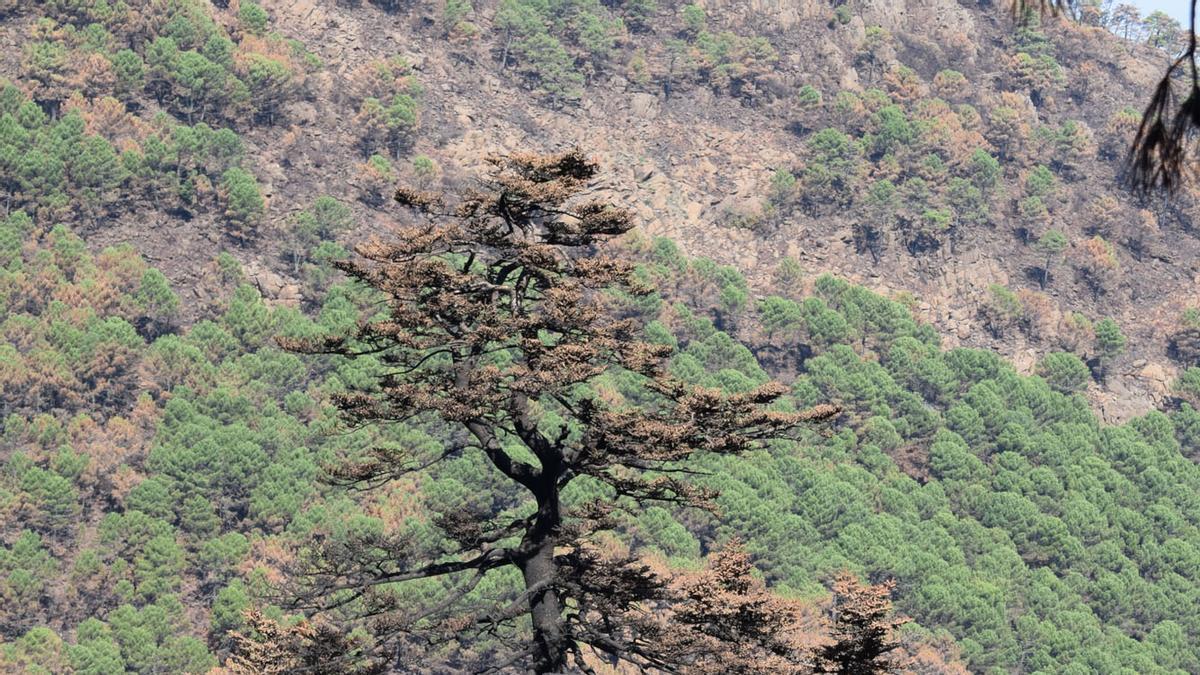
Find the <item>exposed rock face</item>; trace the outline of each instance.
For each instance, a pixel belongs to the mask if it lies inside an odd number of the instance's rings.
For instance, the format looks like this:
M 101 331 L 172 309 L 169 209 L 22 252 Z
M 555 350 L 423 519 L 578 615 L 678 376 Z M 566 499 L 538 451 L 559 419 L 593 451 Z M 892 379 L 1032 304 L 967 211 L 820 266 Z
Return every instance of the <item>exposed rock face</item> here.
M 658 100 L 654 95 L 640 92 L 631 95 L 630 100 L 629 109 L 632 116 L 638 119 L 651 119 L 657 116 L 659 109 Z
M 924 62 L 914 59 L 904 59 L 904 62 L 915 68 L 956 61 L 960 62 L 960 66 L 971 66 L 978 50 L 979 33 L 976 27 L 975 15 L 955 0 L 911 0 L 904 2 L 893 0 L 865 0 L 859 15 L 865 25 L 879 25 L 900 36 L 908 43 L 917 45 L 929 51 L 926 56 L 942 56 Z
M 264 298 L 289 306 L 298 307 L 301 300 L 301 293 L 300 286 L 282 275 L 265 268 L 258 261 L 253 261 L 243 267 L 248 283 L 256 287 Z
M 740 17 L 752 16 L 757 21 L 770 23 L 785 31 L 808 26 L 806 25 L 828 19 L 831 13 L 830 6 L 826 3 L 813 0 L 707 0 L 696 3 L 709 10 L 716 16 L 728 14 Z

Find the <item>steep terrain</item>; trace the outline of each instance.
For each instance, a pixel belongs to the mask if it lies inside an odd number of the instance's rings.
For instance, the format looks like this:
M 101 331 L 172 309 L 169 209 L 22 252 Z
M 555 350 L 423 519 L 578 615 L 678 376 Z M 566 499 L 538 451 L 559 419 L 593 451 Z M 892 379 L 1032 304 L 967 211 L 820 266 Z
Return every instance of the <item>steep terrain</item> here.
M 602 56 L 587 60 L 588 81 L 564 102 L 547 93 L 536 68 L 519 59 L 502 68 L 503 34 L 494 3 L 462 9 L 471 30 L 448 29 L 443 6 L 417 3 L 389 12 L 374 4 L 264 2 L 275 29 L 302 42 L 324 62 L 281 107 L 273 125 L 239 124 L 269 206 L 262 236 L 247 247 L 230 247 L 218 224 L 161 216 L 148 231 L 144 213 L 101 228 L 88 240 L 97 244 L 130 241 L 186 287 L 198 286 L 201 264 L 214 247 L 228 247 L 263 282 L 266 293 L 295 299 L 294 275 L 270 249 L 291 229 L 290 217 L 316 192 L 352 200 L 365 189 L 355 116 L 360 99 L 345 86 L 369 64 L 397 56 L 407 59 L 420 86 L 419 119 L 406 144 L 403 157 L 427 156 L 450 178 L 476 167 L 484 153 L 528 147 L 584 146 L 611 169 L 610 189 L 638 208 L 646 233 L 672 237 L 688 252 L 735 265 L 760 282 L 783 257 L 794 257 L 810 272 L 831 271 L 886 293 L 907 292 L 920 299 L 917 314 L 963 345 L 996 347 L 1029 372 L 1039 355 L 1073 345 L 1061 335 L 1064 316 L 1079 311 L 1093 322 L 1109 314 L 1130 333 L 1129 350 L 1092 394 L 1107 419 L 1120 420 L 1162 402 L 1177 366 L 1166 359 L 1166 345 L 1184 310 L 1198 302 L 1187 290 L 1193 280 L 1192 198 L 1136 200 L 1119 189 L 1119 167 L 1131 133 L 1128 106 L 1140 106 L 1164 63 L 1164 51 L 1123 42 L 1103 29 L 1048 20 L 1044 38 L 1018 34 L 1005 12 L 953 3 L 867 3 L 840 17 L 825 3 L 719 3 L 707 6 L 704 31 L 767 40 L 766 52 L 754 56 L 738 45 L 723 59 L 746 73 L 724 83 L 677 6 L 660 6 L 649 21 L 633 22 L 630 7 L 616 7 L 611 16 L 625 15 L 630 30 L 614 31 Z M 933 239 L 917 250 L 909 247 L 922 223 L 882 225 L 877 261 L 855 237 L 855 226 L 870 218 L 862 195 L 822 194 L 803 179 L 790 195 L 773 195 L 772 178 L 780 170 L 802 177 L 813 159 L 812 138 L 822 127 L 843 130 L 855 141 L 879 136 L 878 100 L 868 96 L 873 86 L 887 93 L 914 125 L 933 124 L 938 132 L 911 132 L 895 147 L 866 147 L 847 168 L 863 186 L 884 178 L 899 186 L 914 174 L 931 183 L 909 221 L 944 212 L 955 226 L 935 221 Z M 999 158 L 1001 175 L 980 216 L 964 217 L 949 192 L 949 180 L 967 174 L 969 154 L 979 148 Z M 1029 295 L 1011 330 L 990 330 L 982 313 L 997 284 Z M 1068 242 L 1043 290 L 1040 269 L 1048 258 L 1034 243 L 1048 229 L 1062 230 Z M 1031 170 L 1050 166 L 1054 184 L 1029 213 L 1021 211 Z M 16 46 L 31 29 L 32 15 L 6 21 L 5 42 Z M 386 208 L 360 210 L 364 235 L 386 219 Z M 1050 56 L 1044 71 L 1014 62 L 1019 51 Z M 922 170 L 919 164 L 933 153 L 945 166 Z
M 704 3 L 285 1 L 0 2 L 0 411 L 5 417 L 0 447 L 0 658 L 15 672 L 200 672 L 222 661 L 249 605 L 269 605 L 284 562 L 305 538 L 387 530 L 429 541 L 430 495 L 491 511 L 520 513 L 518 502 L 476 503 L 488 476 L 465 456 L 422 480 L 352 497 L 317 480 L 321 463 L 375 443 L 437 445 L 440 426 L 337 432 L 328 395 L 370 380 L 371 367 L 282 353 L 273 336 L 345 331 L 371 302 L 328 266 L 356 241 L 387 233 L 397 215 L 386 196 L 399 181 L 430 187 L 469 182 L 492 152 L 579 147 L 602 162 L 604 179 L 592 189 L 634 209 L 640 232 L 623 243 L 660 294 L 626 308 L 674 350 L 678 375 L 735 392 L 773 377 L 791 383 L 796 403 L 840 402 L 848 414 L 834 432 L 736 460 L 711 460 L 723 518 L 656 507 L 619 530 L 627 544 L 678 565 L 693 565 L 720 540 L 743 537 L 770 586 L 820 599 L 833 572 L 846 567 L 872 580 L 897 578 L 896 606 L 916 619 L 904 640 L 937 673 L 960 657 L 975 672 L 1196 672 L 1200 531 L 1197 414 L 1200 299 L 1196 294 L 1196 195 L 1138 198 L 1121 188 L 1121 159 L 1167 53 L 1090 26 L 1051 19 L 1015 22 L 1000 6 L 954 2 L 729 0 Z M 487 645 L 466 645 L 456 658 L 487 657 Z M 614 376 L 613 395 L 637 395 Z
M 687 32 L 678 8 L 663 7 L 648 30 L 625 34 L 576 102 L 555 106 L 510 68 L 500 69 L 493 27 L 474 40 L 443 38 L 441 7 L 417 5 L 392 15 L 366 6 L 353 12 L 326 5 L 281 4 L 274 13 L 284 31 L 302 38 L 347 78 L 363 62 L 403 53 L 427 88 L 411 153 L 432 157 L 450 176 L 477 165 L 483 153 L 527 147 L 585 146 L 611 169 L 611 189 L 637 208 L 648 234 L 674 238 L 687 252 L 734 265 L 758 282 L 784 257 L 794 257 L 811 273 L 831 271 L 885 293 L 907 292 L 920 299 L 916 312 L 959 344 L 997 348 L 1029 372 L 1040 355 L 1071 344 L 1060 336 L 1064 314 L 1080 311 L 1093 322 L 1109 314 L 1130 332 L 1130 350 L 1093 396 L 1107 418 L 1119 421 L 1162 402 L 1177 366 L 1166 358 L 1166 343 L 1185 309 L 1198 303 L 1186 290 L 1195 274 L 1190 195 L 1169 203 L 1161 199 L 1137 200 L 1120 189 L 1119 172 L 1131 131 L 1126 108 L 1140 106 L 1167 58 L 1162 50 L 1122 42 L 1103 29 L 1050 21 L 1045 29 L 1057 67 L 1044 94 L 1018 73 L 1013 54 L 1025 46 L 1005 13 L 948 2 L 923 4 L 872 3 L 856 9 L 844 25 L 824 3 L 716 4 L 706 7 L 711 28 L 768 39 L 775 57 L 760 64 L 753 97 L 714 89 L 707 80 L 673 82 L 672 98 L 665 94 L 671 40 Z M 953 244 L 911 254 L 903 231 L 889 231 L 878 261 L 854 242 L 854 226 L 874 214 L 837 208 L 837 198 L 811 197 L 804 182 L 772 206 L 772 177 L 781 169 L 801 176 L 812 157 L 809 140 L 823 126 L 845 130 L 852 139 L 879 133 L 867 110 L 838 111 L 838 93 L 886 90 L 911 118 L 932 121 L 942 135 L 916 141 L 896 168 L 874 160 L 850 169 L 864 180 L 890 179 L 899 186 L 930 149 L 943 157 L 949 175 L 964 174 L 969 153 L 979 147 L 1000 158 L 1002 176 L 984 216 L 958 227 Z M 994 284 L 1032 293 L 1017 328 L 993 336 L 979 310 L 990 302 Z M 317 94 L 312 121 L 301 115 L 297 127 L 325 139 L 331 128 L 350 138 L 354 130 L 338 123 L 331 92 Z M 1041 213 L 1021 215 L 1029 171 L 1051 165 L 1057 182 Z M 1068 248 L 1045 290 L 1038 281 L 1046 256 L 1033 244 L 1049 228 L 1065 232 Z M 329 185 L 308 171 L 302 151 L 288 150 L 291 168 L 270 182 L 289 203 L 288 183 Z M 1112 272 L 1093 284 L 1094 256 L 1087 243 L 1096 233 L 1112 243 Z M 944 110 L 920 110 L 935 95 L 977 111 L 946 120 Z M 1081 122 L 1080 139 L 1056 140 L 1052 134 L 1071 122 Z M 498 8 L 481 3 L 469 17 L 486 27 Z M 349 163 L 330 173 L 319 160 L 310 170 L 318 176 L 354 172 Z M 900 84 L 886 74 L 911 67 L 915 78 Z M 328 158 L 327 140 L 314 140 L 311 155 Z M 961 72 L 963 82 L 941 83 L 938 72 Z M 805 101 L 805 84 L 820 92 L 821 104 Z M 945 205 L 946 197 L 936 194 L 918 209 Z M 867 34 L 872 26 L 885 26 L 885 35 Z M 641 56 L 648 76 L 635 70 Z

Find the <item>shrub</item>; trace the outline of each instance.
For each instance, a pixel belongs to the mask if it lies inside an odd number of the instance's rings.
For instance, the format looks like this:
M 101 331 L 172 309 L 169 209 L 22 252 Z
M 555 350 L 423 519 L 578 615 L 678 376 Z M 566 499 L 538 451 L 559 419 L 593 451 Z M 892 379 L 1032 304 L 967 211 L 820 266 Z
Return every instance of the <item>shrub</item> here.
M 1081 359 L 1073 354 L 1062 352 L 1047 354 L 1037 366 L 1037 374 L 1046 380 L 1053 390 L 1066 394 L 1081 391 L 1090 377 L 1090 371 Z
M 447 0 L 444 7 L 442 17 L 442 26 L 445 35 L 451 35 L 460 31 L 459 27 L 463 22 L 468 13 L 473 10 L 470 0 Z
M 630 26 L 638 30 L 644 30 L 649 28 L 652 20 L 659 10 L 657 0 L 624 0 L 621 5 L 625 19 Z
M 1074 263 L 1092 291 L 1095 298 L 1114 289 L 1119 281 L 1120 268 L 1115 249 L 1111 243 L 1098 235 L 1085 241 L 1076 249 L 1072 250 Z
M 412 169 L 419 182 L 423 184 L 428 184 L 437 174 L 438 168 L 435 162 L 430 158 L 424 155 L 418 155 L 412 159 Z
M 991 194 L 997 186 L 1002 175 L 1002 170 L 998 160 L 983 149 L 977 149 L 971 156 L 968 171 L 972 181 L 986 195 Z
M 254 35 L 260 36 L 265 34 L 268 26 L 269 17 L 266 11 L 260 6 L 253 2 L 245 1 L 241 3 L 238 14 L 238 19 L 240 27 L 245 31 Z
M 1050 169 L 1044 166 L 1037 166 L 1027 174 L 1025 181 L 1026 193 L 1031 196 L 1035 196 L 1044 198 L 1052 196 L 1055 192 L 1056 182 L 1055 178 Z
M 225 215 L 229 222 L 231 234 L 244 243 L 253 237 L 258 224 L 265 211 L 265 203 L 254 177 L 246 171 L 236 167 L 228 170 L 221 176 L 220 193 L 225 209 Z
M 996 337 L 1002 336 L 1009 328 L 1014 326 L 1023 318 L 1024 309 L 1018 297 L 1008 288 L 999 284 L 994 284 L 989 287 L 989 296 L 980 309 L 980 313 L 986 328 Z
M 681 13 L 684 25 L 685 31 L 693 36 L 695 36 L 706 30 L 707 21 L 705 12 L 703 8 L 694 4 L 688 4 L 682 8 Z
M 1172 387 L 1173 392 L 1186 400 L 1194 406 L 1200 404 L 1200 368 L 1196 367 L 1190 367 L 1178 377 Z
M 1107 317 L 1096 322 L 1094 327 L 1098 354 L 1103 358 L 1113 359 L 1124 351 L 1127 341 L 1118 324 L 1111 318 Z
M 513 50 L 521 59 L 523 70 L 535 78 L 538 90 L 548 96 L 554 104 L 577 99 L 582 95 L 581 88 L 584 82 L 584 76 L 575 68 L 575 60 L 556 37 L 544 32 L 540 32 L 519 43 Z
M 934 91 L 937 96 L 949 100 L 962 98 L 969 90 L 969 83 L 967 79 L 961 72 L 950 69 L 946 69 L 937 73 L 933 80 Z
M 353 215 L 349 207 L 331 196 L 323 196 L 316 199 L 308 209 L 301 212 L 296 216 L 290 238 L 293 262 L 293 273 L 298 274 L 302 262 L 309 257 L 311 250 L 323 242 L 332 239 L 338 234 L 350 228 L 353 223 Z
M 820 106 L 822 101 L 822 97 L 819 91 L 811 85 L 807 84 L 801 87 L 797 95 L 797 102 L 802 109 L 811 109 Z
M 143 89 L 145 82 L 145 69 L 143 60 L 137 53 L 129 49 L 123 49 L 115 54 L 112 59 L 112 65 L 113 73 L 116 79 L 114 89 L 114 93 L 123 100 L 127 100 Z
M 797 180 L 794 174 L 786 168 L 779 168 L 773 174 L 770 181 L 769 201 L 774 205 L 782 205 L 790 202 L 795 191 Z
M 405 93 L 398 93 L 389 101 L 384 102 L 376 98 L 368 98 L 362 103 L 355 121 L 360 130 L 363 146 L 368 152 L 381 148 L 389 150 L 393 156 L 398 158 L 417 123 L 417 103 L 413 97 Z
M 375 154 L 359 167 L 360 185 L 360 199 L 372 206 L 378 206 L 384 203 L 385 194 L 393 187 L 397 177 L 391 162 L 386 157 Z
M 803 282 L 804 271 L 800 262 L 795 257 L 787 256 L 781 260 L 776 269 L 774 276 L 774 280 L 780 290 L 787 291 L 799 291 L 799 285 Z

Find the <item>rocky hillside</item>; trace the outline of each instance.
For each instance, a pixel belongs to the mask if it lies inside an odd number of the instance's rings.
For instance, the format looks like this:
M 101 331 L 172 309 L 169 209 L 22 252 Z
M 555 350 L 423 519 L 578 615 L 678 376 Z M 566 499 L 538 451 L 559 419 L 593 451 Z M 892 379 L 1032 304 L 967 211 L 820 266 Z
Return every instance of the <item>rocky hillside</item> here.
M 1120 161 L 1147 89 L 1161 71 L 1166 52 L 1119 39 L 1102 28 L 1052 19 L 1019 29 L 1001 7 L 955 2 L 715 2 L 693 5 L 638 2 L 553 8 L 542 18 L 520 3 L 263 1 L 267 29 L 302 43 L 314 59 L 290 85 L 269 114 L 210 119 L 237 129 L 267 205 L 254 237 L 232 240 L 220 214 L 194 209 L 129 212 L 95 222 L 86 238 L 95 247 L 130 241 L 187 293 L 211 300 L 211 256 L 224 249 L 240 260 L 267 295 L 294 304 L 301 296 L 298 267 L 286 252 L 298 212 L 320 193 L 356 202 L 357 237 L 385 228 L 392 215 L 381 195 L 399 177 L 454 181 L 489 152 L 579 145 L 610 169 L 608 189 L 636 208 L 646 235 L 671 237 L 687 252 L 738 266 L 765 292 L 779 262 L 794 258 L 810 277 L 829 271 L 887 294 L 915 298 L 914 311 L 959 344 L 995 347 L 1028 373 L 1044 353 L 1067 349 L 1093 361 L 1097 381 L 1089 393 L 1107 419 L 1120 420 L 1163 403 L 1180 363 L 1167 358 L 1168 339 L 1184 326 L 1183 312 L 1195 305 L 1191 198 L 1138 200 L 1119 188 Z M 369 71 L 398 56 L 415 97 L 402 137 L 377 147 L 365 139 L 363 100 L 385 94 Z M 1129 337 L 1127 350 L 1100 369 L 1089 325 L 1110 315 Z M 43 30 L 34 11 L 7 18 L 2 40 L 14 47 Z M 165 105 L 148 89 L 128 96 L 142 120 Z M 30 58 L 9 48 L 6 71 L 15 79 L 33 76 Z M 241 6 L 234 1 L 214 15 L 238 34 Z M 1064 244 L 1038 247 L 1041 236 L 1061 232 Z M 555 49 L 528 46 L 544 36 Z
M 1129 346 L 1090 393 L 1107 420 L 1119 421 L 1164 403 L 1180 363 L 1167 358 L 1167 345 L 1187 308 L 1200 304 L 1190 289 L 1194 276 L 1193 198 L 1139 200 L 1122 189 L 1119 176 L 1134 117 L 1166 61 L 1165 51 L 1121 40 L 1102 28 L 1047 19 L 1038 36 L 1015 30 L 1012 18 L 994 5 L 950 2 L 852 2 L 848 16 L 824 2 L 703 2 L 705 30 L 767 39 L 771 54 L 747 65 L 746 83 L 727 85 L 707 74 L 672 65 L 672 50 L 690 39 L 686 6 L 665 4 L 640 28 L 620 33 L 609 55 L 572 101 L 554 101 L 516 61 L 502 68 L 503 42 L 496 4 L 480 3 L 466 15 L 479 32 L 446 35 L 443 6 L 417 3 L 390 13 L 368 5 L 353 10 L 324 3 L 265 3 L 283 30 L 301 37 L 348 78 L 362 62 L 401 52 L 427 86 L 411 153 L 431 157 L 449 176 L 472 166 L 487 151 L 579 145 L 600 158 L 615 177 L 607 187 L 637 208 L 647 234 L 671 237 L 687 252 L 737 266 L 766 292 L 777 264 L 791 256 L 813 275 L 829 271 L 887 294 L 912 294 L 918 316 L 936 325 L 955 344 L 992 347 L 1007 355 L 1027 373 L 1044 353 L 1065 348 L 1092 359 L 1097 353 L 1072 333 L 1072 312 L 1092 322 L 1111 315 L 1129 336 Z M 982 149 L 999 160 L 999 175 L 981 215 L 949 214 L 954 226 L 933 225 L 935 244 L 918 250 L 907 245 L 922 225 L 884 224 L 877 260 L 855 237 L 863 220 L 881 218 L 849 194 L 826 195 L 819 184 L 802 179 L 813 159 L 812 137 L 823 128 L 835 128 L 858 142 L 880 134 L 874 113 L 887 102 L 898 104 L 913 125 L 933 128 L 914 132 L 911 144 L 889 151 L 866 149 L 848 171 L 862 182 L 922 177 L 921 161 L 938 154 L 944 166 L 931 170 L 932 193 L 910 211 L 967 211 L 946 194 L 951 177 L 968 174 L 972 151 Z M 337 96 L 319 95 L 295 119 L 323 157 L 336 110 L 325 105 Z M 990 312 L 997 284 L 1019 295 L 1020 314 L 997 322 Z M 1050 167 L 1052 187 L 1025 211 L 1030 173 Z M 1050 229 L 1064 233 L 1066 249 L 1049 256 L 1035 244 Z M 785 196 L 772 181 L 782 171 L 801 179 Z M 1049 67 L 1022 66 L 1017 55 L 1031 52 L 1049 59 Z M 295 163 L 286 180 L 306 182 L 303 163 Z M 887 101 L 870 99 L 880 89 Z

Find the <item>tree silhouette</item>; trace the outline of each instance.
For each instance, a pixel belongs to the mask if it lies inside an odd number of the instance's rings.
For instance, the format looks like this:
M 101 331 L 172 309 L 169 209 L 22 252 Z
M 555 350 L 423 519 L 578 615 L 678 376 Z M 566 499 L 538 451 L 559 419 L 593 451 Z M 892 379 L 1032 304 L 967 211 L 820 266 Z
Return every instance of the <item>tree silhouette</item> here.
M 539 674 L 584 667 L 584 645 L 619 660 L 663 666 L 697 657 L 612 623 L 642 603 L 661 601 L 665 583 L 632 559 L 598 556 L 591 535 L 611 526 L 614 513 L 652 501 L 707 507 L 713 495 L 687 482 L 688 460 L 698 453 L 739 453 L 804 424 L 836 415 L 832 405 L 794 413 L 771 408 L 788 390 L 774 383 L 732 396 L 680 382 L 667 374 L 664 361 L 670 349 L 645 341 L 635 321 L 614 319 L 612 290 L 636 296 L 650 291 L 635 280 L 632 263 L 599 251 L 601 244 L 633 227 L 629 213 L 584 193 L 597 168 L 578 151 L 546 156 L 527 154 L 490 158 L 491 173 L 449 204 L 446 195 L 400 189 L 394 198 L 417 214 L 417 222 L 400 226 L 392 242 L 373 241 L 357 246 L 358 259 L 338 264 L 348 274 L 387 298 L 387 314 L 362 323 L 353 334 L 282 342 L 297 351 L 377 359 L 387 371 L 371 388 L 343 393 L 335 401 L 350 425 L 437 419 L 455 429 L 447 447 L 423 452 L 381 448 L 333 467 L 332 476 L 356 487 L 379 486 L 453 456 L 472 456 L 524 494 L 527 516 L 502 522 L 492 513 L 453 511 L 436 519 L 450 545 L 424 549 L 409 538 L 379 534 L 315 540 L 298 573 L 297 609 L 327 613 L 371 630 L 382 647 L 419 632 L 431 640 L 510 630 L 518 616 L 529 619 L 529 641 L 493 663 L 526 664 Z M 493 570 L 510 567 L 520 571 L 524 588 L 520 594 L 459 603 Z M 393 590 L 398 582 L 437 577 L 449 586 L 439 600 L 426 606 L 404 607 Z M 604 374 L 616 372 L 637 379 L 644 389 L 635 402 L 614 402 L 588 385 Z M 561 499 L 565 487 L 584 476 L 605 495 L 568 508 Z

